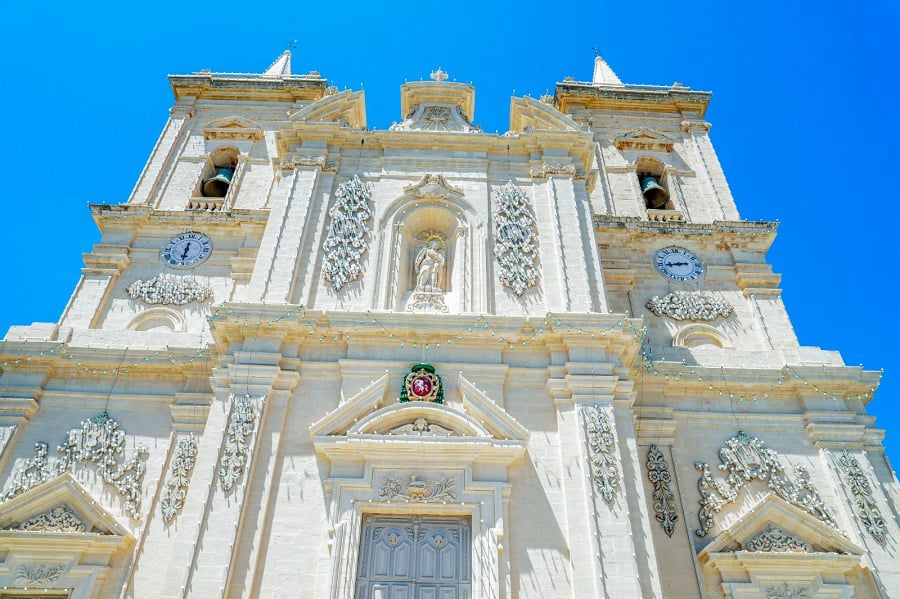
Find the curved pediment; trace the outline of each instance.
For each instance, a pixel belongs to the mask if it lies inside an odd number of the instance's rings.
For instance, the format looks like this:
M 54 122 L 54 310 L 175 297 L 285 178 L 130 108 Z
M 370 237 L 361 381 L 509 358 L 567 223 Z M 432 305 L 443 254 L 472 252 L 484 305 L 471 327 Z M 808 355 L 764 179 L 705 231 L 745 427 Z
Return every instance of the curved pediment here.
M 348 431 L 348 435 L 363 434 L 379 434 L 402 435 L 417 437 L 436 436 L 491 437 L 490 433 L 470 416 L 444 405 L 428 402 L 411 401 L 404 403 L 390 405 L 375 412 L 358 422 Z
M 356 129 L 365 129 L 366 123 L 364 92 L 347 90 L 324 98 L 306 106 L 290 116 L 289 120 L 293 123 L 338 123 Z

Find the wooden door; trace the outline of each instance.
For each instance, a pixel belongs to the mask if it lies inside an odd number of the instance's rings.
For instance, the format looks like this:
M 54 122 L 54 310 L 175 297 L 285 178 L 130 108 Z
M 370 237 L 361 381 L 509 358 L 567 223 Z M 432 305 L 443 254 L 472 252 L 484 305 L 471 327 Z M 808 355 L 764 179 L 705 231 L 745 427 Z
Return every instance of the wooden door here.
M 469 519 L 420 516 L 385 516 L 365 515 L 360 548 L 359 573 L 357 584 L 357 599 L 471 599 L 471 538 Z

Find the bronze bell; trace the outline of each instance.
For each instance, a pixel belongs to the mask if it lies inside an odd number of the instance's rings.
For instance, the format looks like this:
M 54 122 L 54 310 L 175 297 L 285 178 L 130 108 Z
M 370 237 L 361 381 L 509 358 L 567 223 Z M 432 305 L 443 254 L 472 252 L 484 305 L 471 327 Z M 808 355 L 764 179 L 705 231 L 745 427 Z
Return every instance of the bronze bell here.
M 665 188 L 659 185 L 656 177 L 651 175 L 642 175 L 641 184 L 642 195 L 645 200 L 647 207 L 651 209 L 664 209 L 669 199 L 669 195 Z
M 204 181 L 201 188 L 203 196 L 208 197 L 224 197 L 228 190 L 234 173 L 234 169 L 230 167 L 222 167 L 216 169 L 216 174 Z

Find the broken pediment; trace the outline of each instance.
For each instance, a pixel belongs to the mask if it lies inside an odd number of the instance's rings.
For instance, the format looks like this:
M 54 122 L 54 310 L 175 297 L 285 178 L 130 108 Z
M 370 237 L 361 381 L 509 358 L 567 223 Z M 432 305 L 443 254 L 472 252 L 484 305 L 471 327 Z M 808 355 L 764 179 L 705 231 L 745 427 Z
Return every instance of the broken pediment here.
M 384 375 L 310 427 L 316 448 L 330 459 L 352 458 L 401 460 L 405 457 L 412 462 L 430 458 L 455 458 L 465 461 L 484 459 L 507 464 L 524 454 L 528 438 L 528 431 L 485 394 L 460 374 L 458 382 L 461 400 L 448 405 L 425 401 L 399 402 L 399 398 L 389 392 L 388 375 Z
M 582 127 L 568 116 L 562 113 L 553 106 L 529 97 L 512 97 L 510 107 L 510 133 L 519 133 L 536 130 L 551 131 L 581 131 Z
M 403 122 L 395 124 L 389 128 L 393 131 L 451 132 L 474 133 L 481 133 L 480 128 L 475 126 L 465 117 L 457 106 L 443 103 L 423 103 L 416 106 Z
M 256 123 L 243 117 L 237 116 L 230 116 L 211 121 L 205 124 L 202 129 L 205 140 L 218 139 L 243 139 L 258 140 L 263 138 L 263 129 Z
M 292 124 L 309 123 L 337 123 L 342 126 L 348 126 L 354 129 L 366 129 L 366 120 L 364 92 L 347 90 L 323 98 L 304 107 L 291 115 L 289 119 Z
M 437 199 L 450 197 L 459 200 L 463 198 L 463 190 L 450 184 L 442 174 L 425 174 L 421 180 L 417 183 L 404 187 L 404 196 L 414 196 L 420 199 Z
M 613 139 L 613 143 L 618 149 L 651 150 L 659 150 L 667 152 L 671 151 L 675 143 L 675 139 L 665 134 L 649 128 L 641 127 L 616 135 Z

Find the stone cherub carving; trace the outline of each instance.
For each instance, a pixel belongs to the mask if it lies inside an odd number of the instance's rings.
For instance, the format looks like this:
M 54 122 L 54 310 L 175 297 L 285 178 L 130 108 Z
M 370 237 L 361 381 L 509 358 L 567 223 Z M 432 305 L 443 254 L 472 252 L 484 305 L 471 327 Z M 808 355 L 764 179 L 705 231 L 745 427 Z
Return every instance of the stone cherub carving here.
M 431 238 L 418 253 L 415 260 L 416 284 L 415 291 L 426 292 L 440 292 L 445 260 L 442 241 L 438 238 Z

